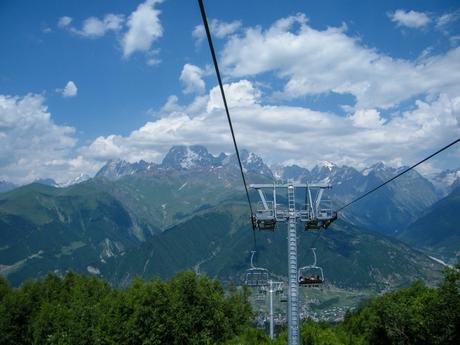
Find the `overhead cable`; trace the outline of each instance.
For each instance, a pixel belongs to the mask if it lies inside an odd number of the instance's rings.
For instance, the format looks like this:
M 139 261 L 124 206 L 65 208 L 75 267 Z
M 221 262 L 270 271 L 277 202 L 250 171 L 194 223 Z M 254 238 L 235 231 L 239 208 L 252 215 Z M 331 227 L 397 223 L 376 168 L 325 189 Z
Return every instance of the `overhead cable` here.
M 252 219 L 254 213 L 252 207 L 248 189 L 243 168 L 237 144 L 233 127 L 227 103 L 222 81 L 219 69 L 216 55 L 212 41 L 211 35 L 204 6 L 203 2 L 202 0 L 198 0 L 202 18 L 208 41 L 219 85 L 228 121 L 238 162 L 243 182 L 250 211 L 251 217 L 251 222 L 253 230 L 256 230 Z M 254 241 L 255 243 L 255 236 Z

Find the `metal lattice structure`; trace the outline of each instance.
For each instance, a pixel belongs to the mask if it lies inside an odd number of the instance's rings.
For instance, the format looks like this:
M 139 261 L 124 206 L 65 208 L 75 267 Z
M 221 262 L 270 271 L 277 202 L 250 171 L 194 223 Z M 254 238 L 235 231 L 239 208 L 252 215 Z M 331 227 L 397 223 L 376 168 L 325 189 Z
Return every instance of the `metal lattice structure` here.
M 284 283 L 282 282 L 276 282 L 271 280 L 270 279 L 268 288 L 269 296 L 269 307 L 270 312 L 269 316 L 270 324 L 270 339 L 274 340 L 274 321 L 273 302 L 273 293 L 274 293 L 278 294 L 283 292 L 283 287 Z
M 288 323 L 288 345 L 300 345 L 299 316 L 299 289 L 297 255 L 297 222 L 304 222 L 305 230 L 310 231 L 327 228 L 337 217 L 336 212 L 333 212 L 330 201 L 326 203 L 322 200 L 324 190 L 332 187 L 329 185 L 316 185 L 300 184 L 290 181 L 286 184 L 251 184 L 250 187 L 258 191 L 261 200 L 256 211 L 253 221 L 259 230 L 263 230 L 274 231 L 276 224 L 280 222 L 287 223 L 288 251 L 288 311 L 287 315 Z M 296 189 L 301 189 L 305 190 L 306 196 L 306 203 L 302 209 L 296 209 Z M 287 208 L 281 206 L 277 204 L 277 190 L 287 190 Z M 272 190 L 273 196 L 273 201 L 268 201 L 263 190 Z

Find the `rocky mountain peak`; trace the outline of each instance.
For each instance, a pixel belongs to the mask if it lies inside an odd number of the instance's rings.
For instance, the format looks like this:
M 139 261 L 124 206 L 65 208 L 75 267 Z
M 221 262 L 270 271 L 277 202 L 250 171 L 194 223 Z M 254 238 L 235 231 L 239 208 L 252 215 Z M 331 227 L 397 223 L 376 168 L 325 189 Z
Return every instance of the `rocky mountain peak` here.
M 208 152 L 207 148 L 203 146 L 199 145 L 186 146 L 184 145 L 180 145 L 178 146 L 173 146 L 168 152 L 165 156 L 161 164 L 162 168 L 180 170 L 186 170 L 196 168 L 211 167 L 219 163 L 219 158 L 214 156 Z
M 361 171 L 362 175 L 366 176 L 368 175 L 372 172 L 381 172 L 387 170 L 387 169 L 386 165 L 382 162 L 378 162 L 366 168 Z
M 261 157 L 256 154 L 252 152 L 247 151 L 245 148 L 240 151 L 240 157 L 243 168 L 245 172 L 257 174 L 272 178 L 273 178 L 273 174 L 271 169 L 266 165 Z M 238 167 L 238 163 L 237 159 L 236 154 L 232 154 L 226 158 L 223 162 L 224 165 L 230 165 L 237 168 Z
M 455 189 L 455 188 L 460 187 L 460 168 L 456 169 L 449 169 L 433 175 L 429 176 L 428 177 L 431 182 L 435 187 L 441 196 L 445 196 Z
M 97 173 L 94 177 L 104 177 L 111 180 L 116 180 L 124 176 L 128 175 L 132 175 L 139 172 L 148 170 L 156 164 L 152 163 L 148 163 L 142 160 L 138 162 L 134 163 L 130 163 L 126 161 L 119 159 L 114 160 L 109 160 Z

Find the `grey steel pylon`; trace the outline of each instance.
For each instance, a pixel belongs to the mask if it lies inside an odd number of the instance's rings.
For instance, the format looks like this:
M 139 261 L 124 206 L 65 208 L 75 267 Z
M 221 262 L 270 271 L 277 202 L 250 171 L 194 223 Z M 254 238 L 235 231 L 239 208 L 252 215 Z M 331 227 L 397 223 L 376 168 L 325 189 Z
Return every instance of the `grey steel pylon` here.
M 295 195 L 294 185 L 292 183 L 288 183 L 288 212 L 289 216 L 288 225 L 288 345 L 299 345 L 299 324 L 298 301 L 298 295 L 297 256 L 297 239 L 296 224 Z
M 287 223 L 288 265 L 288 345 L 300 345 L 299 290 L 298 270 L 297 257 L 297 220 L 305 224 L 305 230 L 310 231 L 325 229 L 337 218 L 337 213 L 332 211 L 331 202 L 322 200 L 323 191 L 332 187 L 329 185 L 314 185 L 295 183 L 289 180 L 287 184 L 251 184 L 250 187 L 257 190 L 261 200 L 253 219 L 258 229 L 261 230 L 274 231 L 278 222 Z M 308 201 L 303 209 L 296 209 L 295 196 L 295 192 L 296 188 L 303 188 L 306 192 Z M 279 207 L 277 203 L 276 194 L 278 189 L 287 189 L 288 203 L 287 209 Z M 273 200 L 268 202 L 263 190 L 273 190 Z M 311 190 L 318 190 L 314 199 Z

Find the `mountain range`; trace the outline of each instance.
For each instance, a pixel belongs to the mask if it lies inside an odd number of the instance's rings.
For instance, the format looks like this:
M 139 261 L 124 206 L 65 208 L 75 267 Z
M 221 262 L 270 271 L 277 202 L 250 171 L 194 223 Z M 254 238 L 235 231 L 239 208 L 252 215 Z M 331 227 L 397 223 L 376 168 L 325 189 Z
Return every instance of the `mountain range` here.
M 123 285 L 137 273 L 146 277 L 157 275 L 167 277 L 182 269 L 198 268 L 223 280 L 237 280 L 247 266 L 252 234 L 248 229 L 249 211 L 241 205 L 245 199 L 238 165 L 235 155 L 211 155 L 204 146 L 174 146 L 160 164 L 144 162 L 130 163 L 120 160 L 108 161 L 93 178 L 65 187 L 56 187 L 39 183 L 23 186 L 0 194 L 0 272 L 6 275 L 16 285 L 28 278 L 42 275 L 49 271 L 64 272 L 69 269 L 87 272 L 105 277 L 115 284 Z M 318 241 L 318 248 L 322 247 L 324 264 L 331 274 L 330 281 L 337 285 L 347 287 L 375 287 L 380 289 L 402 285 L 418 277 L 429 281 L 439 274 L 440 265 L 394 238 L 425 214 L 455 182 L 450 179 L 443 192 L 414 170 L 393 183 L 341 212 L 340 220 L 331 231 Z M 276 167 L 269 168 L 256 154 L 241 150 L 241 156 L 248 183 L 267 183 L 289 179 L 305 183 L 330 183 L 334 188 L 327 193 L 337 207 L 352 199 L 400 171 L 380 164 L 361 170 L 326 162 L 309 170 L 298 166 Z M 277 275 L 284 275 L 283 259 L 285 235 L 281 229 L 273 234 L 261 234 L 261 258 Z M 298 207 L 302 207 L 304 195 L 297 195 Z M 306 263 L 309 253 L 306 249 L 301 256 Z M 259 197 L 251 191 L 251 198 L 255 204 Z M 280 194 L 279 203 L 286 199 Z M 336 262 L 345 263 L 337 267 Z
M 398 238 L 407 243 L 434 256 L 452 264 L 460 260 L 460 227 L 456 221 L 456 217 L 460 210 L 460 185 L 448 195 L 427 209 L 423 215 L 399 234 Z

